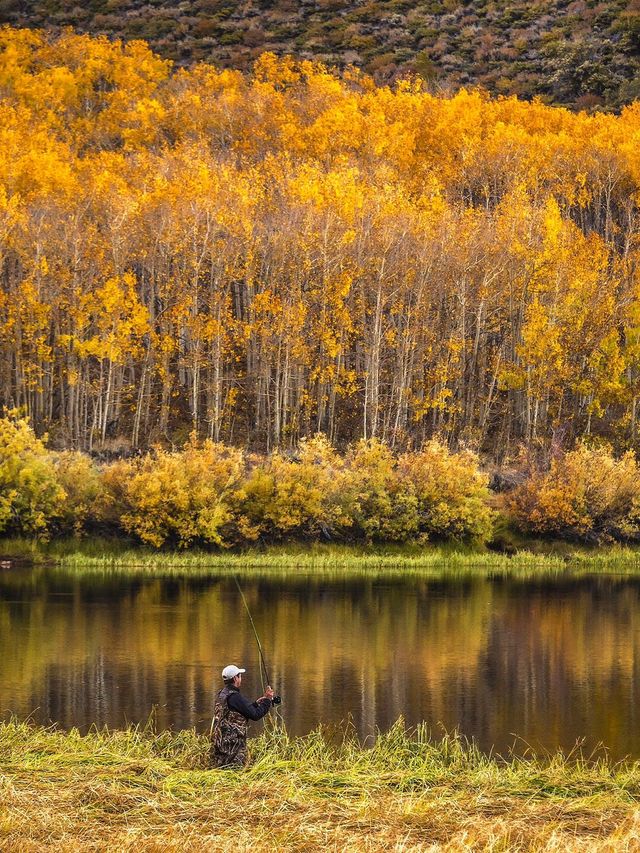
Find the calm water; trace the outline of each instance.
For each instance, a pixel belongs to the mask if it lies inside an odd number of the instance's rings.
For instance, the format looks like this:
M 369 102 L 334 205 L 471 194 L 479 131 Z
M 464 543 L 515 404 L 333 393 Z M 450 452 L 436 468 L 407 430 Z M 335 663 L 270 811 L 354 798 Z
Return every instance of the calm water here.
M 640 755 L 639 692 L 640 634 L 640 579 L 594 577 L 560 581 L 524 581 L 473 577 L 441 580 L 320 580 L 297 576 L 290 579 L 243 580 L 243 587 L 272 670 L 272 679 L 284 698 L 280 711 L 291 733 L 305 733 L 319 724 L 351 719 L 362 738 L 388 726 L 402 714 L 409 723 L 427 720 L 436 736 L 443 726 L 475 738 L 482 748 L 505 751 L 517 741 L 518 749 L 570 748 L 584 736 L 586 749 L 603 742 L 615 758 Z M 259 696 L 261 688 L 255 643 L 233 579 L 224 577 L 166 579 L 123 576 L 76 576 L 59 570 L 36 568 L 0 572 L 0 711 L 85 729 L 91 722 L 116 727 L 145 720 L 155 705 L 159 727 L 208 729 L 213 693 L 219 686 L 219 670 L 230 661 L 247 667 L 243 692 Z

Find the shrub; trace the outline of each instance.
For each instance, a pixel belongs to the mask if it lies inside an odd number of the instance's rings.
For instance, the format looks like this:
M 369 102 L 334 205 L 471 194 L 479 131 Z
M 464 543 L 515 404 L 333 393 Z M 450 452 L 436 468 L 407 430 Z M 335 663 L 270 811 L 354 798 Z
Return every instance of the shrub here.
M 581 444 L 574 450 L 553 459 L 548 472 L 534 472 L 526 482 L 505 497 L 505 505 L 519 528 L 527 532 L 598 542 L 615 540 L 632 541 L 640 539 L 640 485 L 638 467 L 633 452 L 628 452 L 619 459 L 614 458 L 608 447 L 590 448 Z
M 122 518 L 131 508 L 127 490 L 128 485 L 138 468 L 140 462 L 122 459 L 105 466 L 100 473 L 101 488 L 94 505 L 94 513 L 95 521 L 113 532 L 118 532 L 124 530 Z
M 349 472 L 348 493 L 349 511 L 352 517 L 355 532 L 370 541 L 404 542 L 414 538 L 418 529 L 417 501 L 413 491 L 403 490 L 397 471 L 397 462 L 388 446 L 375 439 L 358 441 L 347 458 Z
M 492 537 L 493 513 L 488 504 L 488 477 L 479 471 L 477 456 L 467 450 L 453 454 L 440 442 L 433 440 L 426 444 L 420 452 L 404 454 L 398 461 L 399 474 L 406 490 L 414 493 L 417 506 L 417 532 L 421 538 L 472 540 L 484 542 Z
M 331 538 L 350 523 L 344 486 L 346 481 L 344 463 L 323 435 L 318 435 L 310 439 L 302 439 L 296 459 L 288 459 L 276 452 L 263 465 L 255 468 L 238 493 L 243 529 L 253 531 L 255 538 L 263 534 L 272 538 L 319 537 Z
M 105 470 L 103 477 L 105 493 L 102 502 L 102 517 L 104 521 L 114 523 L 119 521 L 126 532 L 133 534 L 145 543 L 159 547 L 168 542 L 184 548 L 196 542 L 226 546 L 233 540 L 233 494 L 241 482 L 244 468 L 242 451 L 208 441 L 200 444 L 193 438 L 187 444 L 183 452 L 166 452 L 159 449 L 136 462 L 119 462 Z
M 193 437 L 179 453 L 158 450 L 139 459 L 118 461 L 98 471 L 87 456 L 76 452 L 48 453 L 43 442 L 37 439 L 25 419 L 7 418 L 0 420 L 0 532 L 30 533 L 46 537 L 51 530 L 79 533 L 91 523 L 129 534 L 152 546 L 210 544 L 221 547 L 264 539 L 352 538 L 383 542 L 402 542 L 432 538 L 487 539 L 491 533 L 492 513 L 487 504 L 486 478 L 479 472 L 476 457 L 467 452 L 452 454 L 439 442 L 430 442 L 420 453 L 407 453 L 397 461 L 388 447 L 378 440 L 360 441 L 342 458 L 322 435 L 302 441 L 294 458 L 276 452 L 267 458 L 253 458 L 249 471 L 243 451 L 206 441 L 200 444 Z M 534 520 L 543 512 L 539 506 L 529 513 Z
M 268 530 L 273 534 L 273 527 L 268 518 L 270 508 L 274 500 L 275 490 L 275 483 L 273 473 L 265 468 L 265 460 L 261 457 L 251 468 L 250 472 L 234 494 L 233 498 L 237 524 L 238 537 L 242 540 L 254 542 L 263 536 Z
M 52 454 L 51 458 L 55 468 L 56 479 L 65 492 L 65 498 L 57 517 L 57 527 L 66 532 L 72 532 L 77 535 L 84 530 L 88 522 L 95 516 L 96 502 L 101 490 L 101 481 L 99 473 L 89 457 L 82 453 L 74 451 L 67 451 Z
M 0 532 L 32 535 L 42 538 L 47 538 L 53 520 L 60 514 L 66 493 L 58 481 L 55 468 L 43 441 L 36 437 L 27 419 L 10 416 L 0 418 Z

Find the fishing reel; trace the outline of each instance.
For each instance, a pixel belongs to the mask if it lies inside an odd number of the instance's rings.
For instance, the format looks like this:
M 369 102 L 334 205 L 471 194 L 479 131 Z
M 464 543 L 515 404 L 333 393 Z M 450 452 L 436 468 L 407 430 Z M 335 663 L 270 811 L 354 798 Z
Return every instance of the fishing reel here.
M 274 695 L 271 700 L 273 705 L 280 705 L 282 701 L 281 696 L 279 695 Z

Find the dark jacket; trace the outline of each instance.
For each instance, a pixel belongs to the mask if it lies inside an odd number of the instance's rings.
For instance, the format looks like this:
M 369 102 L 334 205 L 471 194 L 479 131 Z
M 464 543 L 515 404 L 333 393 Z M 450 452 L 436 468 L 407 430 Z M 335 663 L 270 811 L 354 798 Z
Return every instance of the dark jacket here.
M 247 719 L 256 721 L 262 718 L 267 714 L 271 707 L 272 701 L 266 697 L 252 703 L 249 703 L 236 688 L 232 688 L 228 696 L 227 703 L 230 709 L 237 712 Z

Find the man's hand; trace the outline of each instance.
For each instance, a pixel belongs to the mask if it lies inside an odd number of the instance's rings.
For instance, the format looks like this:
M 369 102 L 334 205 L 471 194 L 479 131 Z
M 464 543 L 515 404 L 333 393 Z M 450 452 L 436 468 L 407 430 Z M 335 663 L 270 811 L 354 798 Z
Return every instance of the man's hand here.
M 266 698 L 272 700 L 274 696 L 274 692 L 272 688 L 269 686 L 267 686 L 265 692 L 264 696 L 261 698 Z

